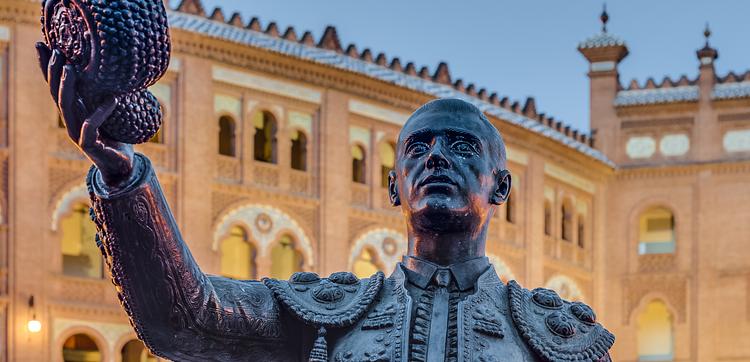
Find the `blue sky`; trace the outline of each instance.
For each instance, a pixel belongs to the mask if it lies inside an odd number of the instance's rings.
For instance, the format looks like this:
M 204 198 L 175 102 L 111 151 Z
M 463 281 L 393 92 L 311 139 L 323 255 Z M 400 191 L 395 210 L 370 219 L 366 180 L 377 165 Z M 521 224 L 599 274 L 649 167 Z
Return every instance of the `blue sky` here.
M 253 16 L 259 17 L 263 26 L 274 20 L 282 31 L 293 25 L 300 35 L 308 29 L 319 39 L 326 25 L 335 25 L 344 47 L 352 42 L 361 50 L 369 46 L 375 53 L 385 52 L 389 59 L 397 55 L 403 64 L 412 60 L 417 66 L 428 65 L 432 71 L 440 61 L 448 61 L 452 76 L 519 101 L 531 96 L 536 97 L 537 109 L 580 129 L 588 130 L 588 95 L 587 62 L 576 50 L 577 43 L 600 31 L 601 0 L 469 0 L 459 1 L 437 0 L 384 0 L 367 2 L 354 0 L 202 0 L 207 12 L 220 5 L 227 15 L 238 10 L 246 23 Z M 698 62 L 694 53 L 704 42 L 702 32 L 707 21 L 712 30 L 711 44 L 720 51 L 716 69 L 721 76 L 731 70 L 741 72 L 750 69 L 750 0 L 612 0 L 606 3 L 610 17 L 609 32 L 625 39 L 631 54 L 621 63 L 621 81 L 625 86 L 633 77 L 643 84 L 649 76 L 659 80 L 666 75 L 676 78 L 683 74 L 693 77 L 697 74 Z

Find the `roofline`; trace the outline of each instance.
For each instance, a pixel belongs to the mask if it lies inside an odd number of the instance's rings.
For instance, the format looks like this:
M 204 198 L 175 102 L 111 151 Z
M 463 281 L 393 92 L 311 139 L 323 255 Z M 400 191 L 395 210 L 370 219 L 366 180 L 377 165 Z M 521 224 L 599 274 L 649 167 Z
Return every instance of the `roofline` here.
M 392 70 L 386 67 L 355 58 L 330 50 L 307 45 L 264 34 L 264 33 L 212 20 L 208 18 L 167 9 L 170 27 L 256 48 L 297 58 L 362 75 L 439 98 L 458 98 L 473 104 L 485 113 L 555 141 L 579 152 L 612 168 L 617 166 L 601 152 L 586 144 L 575 140 L 556 130 L 541 123 L 537 120 L 516 113 L 478 98 L 459 91 L 450 86 Z

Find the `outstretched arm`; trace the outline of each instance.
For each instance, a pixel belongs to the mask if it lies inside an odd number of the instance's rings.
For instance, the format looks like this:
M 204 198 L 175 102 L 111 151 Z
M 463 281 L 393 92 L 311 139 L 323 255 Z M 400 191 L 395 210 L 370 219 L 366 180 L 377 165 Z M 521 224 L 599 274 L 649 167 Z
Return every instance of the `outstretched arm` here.
M 108 98 L 94 108 L 76 95 L 76 74 L 72 67 L 62 65 L 66 62 L 60 52 L 52 52 L 41 42 L 37 47 L 42 68 L 71 138 L 94 164 L 87 179 L 93 205 L 92 215 L 99 229 L 97 241 L 110 269 L 119 297 L 139 336 L 155 354 L 170 359 L 184 361 L 224 360 L 228 361 L 263 360 L 263 356 L 283 357 L 279 349 L 287 345 L 279 309 L 270 291 L 258 282 L 233 280 L 205 275 L 199 268 L 183 240 L 162 193 L 156 176 L 147 158 L 133 152 L 132 145 L 104 139 L 97 129 L 113 110 L 117 99 Z M 88 115 L 85 109 L 96 109 Z

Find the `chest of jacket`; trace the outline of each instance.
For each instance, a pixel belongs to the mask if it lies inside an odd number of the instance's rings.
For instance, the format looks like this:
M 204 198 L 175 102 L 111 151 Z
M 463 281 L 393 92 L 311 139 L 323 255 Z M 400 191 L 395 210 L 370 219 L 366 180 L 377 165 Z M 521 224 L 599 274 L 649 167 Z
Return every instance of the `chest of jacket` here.
M 336 362 L 363 362 L 410 361 L 410 347 L 412 335 L 412 328 L 429 328 L 429 326 L 416 324 L 412 327 L 412 300 L 399 277 L 395 274 L 385 282 L 379 296 L 365 317 L 349 328 L 330 333 L 329 338 L 330 351 L 329 358 Z M 506 287 L 499 280 L 495 283 L 482 283 L 476 292 L 458 303 L 456 318 L 456 326 L 447 332 L 455 335 L 457 352 L 455 361 L 536 361 L 532 352 L 526 345 L 512 324 Z M 433 361 L 436 356 L 428 356 L 428 360 Z

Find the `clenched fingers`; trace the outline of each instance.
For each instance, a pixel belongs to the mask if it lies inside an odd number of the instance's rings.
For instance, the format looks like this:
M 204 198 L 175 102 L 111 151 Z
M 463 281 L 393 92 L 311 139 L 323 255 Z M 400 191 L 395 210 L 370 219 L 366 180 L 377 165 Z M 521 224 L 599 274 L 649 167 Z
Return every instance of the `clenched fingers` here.
M 58 107 L 67 129 L 69 135 L 74 141 L 78 141 L 81 127 L 79 116 L 78 118 L 75 111 L 76 90 L 75 92 L 76 74 L 73 66 L 68 65 L 63 68 L 60 84 L 58 98 Z
M 62 70 L 63 65 L 65 61 L 64 57 L 59 50 L 53 50 L 48 66 L 47 73 L 47 80 L 49 85 L 50 91 L 55 103 L 58 103 L 59 90 Z
M 46 81 L 48 81 L 48 68 L 51 55 L 51 52 L 44 42 L 37 42 L 35 46 L 38 54 L 38 59 L 40 68 L 43 75 Z

